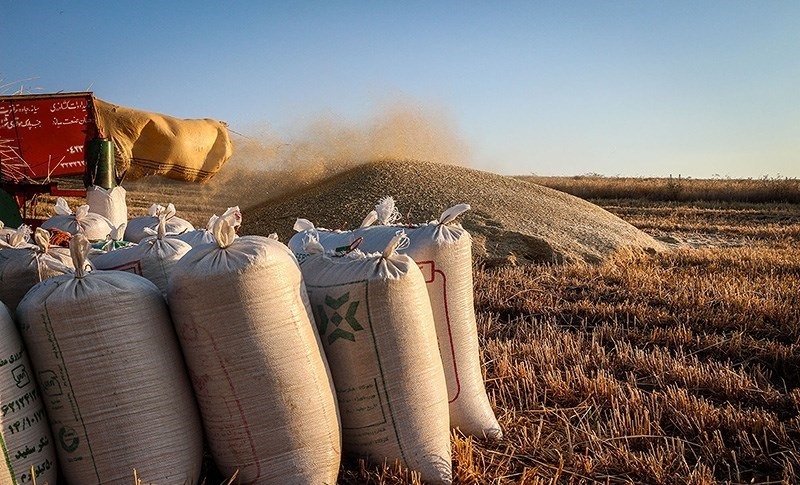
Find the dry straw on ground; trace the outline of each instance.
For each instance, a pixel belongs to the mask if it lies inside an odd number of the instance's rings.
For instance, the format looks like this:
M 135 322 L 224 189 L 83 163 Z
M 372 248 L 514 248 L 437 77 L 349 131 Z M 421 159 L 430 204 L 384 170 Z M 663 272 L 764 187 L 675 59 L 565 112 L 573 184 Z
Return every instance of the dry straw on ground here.
M 608 177 L 597 175 L 583 175 L 585 176 L 562 177 L 521 176 L 520 179 L 543 185 L 587 199 L 635 199 L 655 201 L 667 201 L 692 202 L 701 201 L 767 203 L 800 203 L 800 179 L 768 176 L 754 179 L 731 179 L 727 178 L 705 179 L 695 179 L 682 177 L 654 178 Z

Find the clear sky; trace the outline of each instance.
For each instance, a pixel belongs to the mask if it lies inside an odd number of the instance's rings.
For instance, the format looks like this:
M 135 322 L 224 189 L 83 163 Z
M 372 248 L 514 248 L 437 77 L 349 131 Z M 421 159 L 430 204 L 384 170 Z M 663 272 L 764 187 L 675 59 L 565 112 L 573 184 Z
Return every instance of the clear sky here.
M 0 79 L 46 92 L 92 90 L 98 97 L 117 104 L 184 117 L 207 117 L 227 121 L 232 129 L 245 133 L 259 123 L 281 132 L 327 112 L 353 121 L 368 117 L 386 100 L 403 99 L 445 116 L 454 131 L 467 143 L 472 167 L 508 174 L 574 175 L 588 173 L 631 176 L 758 177 L 762 175 L 800 177 L 800 1 L 440 1 L 222 2 L 218 1 L 118 2 L 0 0 Z

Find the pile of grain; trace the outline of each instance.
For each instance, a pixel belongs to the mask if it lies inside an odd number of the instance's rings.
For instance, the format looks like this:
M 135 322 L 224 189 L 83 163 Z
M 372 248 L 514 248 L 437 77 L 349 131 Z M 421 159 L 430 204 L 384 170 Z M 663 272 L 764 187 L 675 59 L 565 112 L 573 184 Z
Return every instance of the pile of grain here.
M 623 248 L 651 250 L 664 247 L 659 242 L 603 209 L 573 196 L 521 180 L 457 166 L 432 163 L 403 161 L 373 163 L 360 166 L 295 194 L 245 209 L 242 233 L 266 235 L 275 231 L 285 243 L 293 233 L 292 227 L 297 217 L 307 218 L 319 227 L 336 228 L 356 228 L 381 197 L 388 195 L 394 196 L 400 211 L 414 222 L 436 219 L 443 210 L 457 203 L 467 202 L 473 207 L 461 219 L 463 226 L 471 232 L 475 241 L 475 254 L 491 263 L 501 263 L 601 261 Z

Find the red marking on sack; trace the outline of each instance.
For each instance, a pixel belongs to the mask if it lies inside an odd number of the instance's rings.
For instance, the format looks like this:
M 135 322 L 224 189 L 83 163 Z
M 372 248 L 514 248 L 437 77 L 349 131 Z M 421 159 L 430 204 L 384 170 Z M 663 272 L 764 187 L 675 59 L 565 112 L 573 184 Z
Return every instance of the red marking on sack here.
M 206 373 L 201 376 L 190 370 L 189 372 L 192 383 L 199 394 L 205 394 L 204 392 L 206 388 L 208 382 L 211 378 Z
M 207 336 L 212 345 L 214 351 L 214 355 L 217 359 L 220 366 L 224 374 L 232 395 L 242 421 L 242 426 L 247 436 L 256 469 L 257 475 L 253 478 L 253 482 L 261 476 L 261 464 L 258 458 L 254 441 L 243 408 L 223 359 L 220 355 L 217 345 L 209 331 L 205 328 L 201 328 Z
M 141 260 L 131 262 L 127 263 L 113 267 L 105 268 L 106 270 L 110 270 L 123 271 L 136 274 L 140 276 L 143 276 L 142 265 Z
M 456 382 L 456 394 L 447 402 L 452 403 L 457 399 L 460 394 L 460 380 L 453 341 L 450 317 L 449 312 L 447 294 L 447 278 L 444 272 L 435 268 L 435 261 L 425 261 L 417 263 L 425 278 L 426 284 L 436 283 L 437 275 L 441 275 L 442 287 L 442 291 L 449 342 L 453 366 L 453 371 Z
M 349 253 L 353 251 L 359 247 L 363 242 L 363 237 L 357 237 L 348 247 L 347 253 Z
M 426 284 L 429 284 L 433 282 L 435 278 L 434 269 L 434 261 L 427 261 L 425 262 L 419 262 L 418 265 L 424 276 Z

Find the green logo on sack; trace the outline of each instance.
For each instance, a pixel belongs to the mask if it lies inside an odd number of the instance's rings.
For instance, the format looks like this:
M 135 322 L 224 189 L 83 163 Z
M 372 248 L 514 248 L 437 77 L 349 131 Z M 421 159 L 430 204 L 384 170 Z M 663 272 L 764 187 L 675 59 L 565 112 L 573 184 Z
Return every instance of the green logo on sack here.
M 67 452 L 74 452 L 78 448 L 79 444 L 79 438 L 75 430 L 71 428 L 67 427 L 62 427 L 59 432 L 59 437 L 60 443 L 63 449 Z
M 355 342 L 355 332 L 364 330 L 355 317 L 359 303 L 359 301 L 349 302 L 350 296 L 349 292 L 336 299 L 326 294 L 324 305 L 317 305 L 319 317 L 318 328 L 321 336 L 324 337 L 327 333 L 329 324 L 333 323 L 334 330 L 326 337 L 329 345 L 339 339 L 344 339 Z M 344 318 L 340 315 L 339 311 L 348 302 Z M 341 327 L 342 322 L 346 322 L 352 331 L 349 331 Z M 328 308 L 332 311 L 330 317 L 328 314 Z

